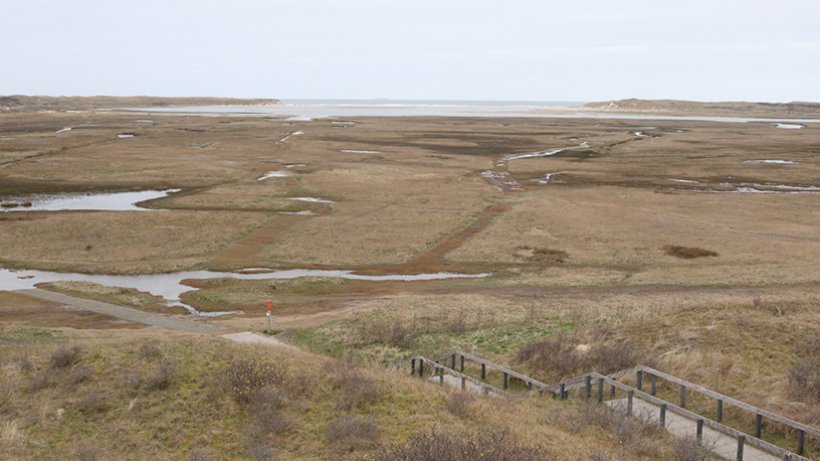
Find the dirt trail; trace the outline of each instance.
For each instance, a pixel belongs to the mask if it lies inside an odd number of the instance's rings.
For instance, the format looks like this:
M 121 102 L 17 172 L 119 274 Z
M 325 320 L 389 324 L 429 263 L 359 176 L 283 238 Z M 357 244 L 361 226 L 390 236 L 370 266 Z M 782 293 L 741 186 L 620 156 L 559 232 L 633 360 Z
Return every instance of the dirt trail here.
M 282 215 L 266 226 L 254 232 L 250 235 L 231 244 L 212 259 L 214 263 L 221 266 L 231 266 L 264 267 L 267 263 L 262 259 L 261 254 L 266 247 L 273 244 L 277 237 L 297 224 L 313 216 L 307 215 Z
M 441 269 L 446 265 L 445 256 L 450 252 L 460 247 L 467 240 L 482 231 L 498 216 L 508 211 L 510 207 L 506 201 L 500 201 L 500 202 L 488 208 L 473 222 L 462 230 L 447 238 L 435 247 L 421 254 L 405 265 L 407 269 L 423 270 L 426 272 L 434 272 Z

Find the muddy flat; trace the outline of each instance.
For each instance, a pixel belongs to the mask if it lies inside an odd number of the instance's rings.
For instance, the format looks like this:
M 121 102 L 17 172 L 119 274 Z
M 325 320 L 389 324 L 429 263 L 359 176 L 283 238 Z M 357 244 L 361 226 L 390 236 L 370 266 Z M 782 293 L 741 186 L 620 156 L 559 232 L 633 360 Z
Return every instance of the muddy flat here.
M 373 117 L 295 121 L 272 117 L 195 117 L 170 114 L 82 113 L 26 113 L 6 115 L 0 133 L 0 203 L 0 262 L 8 267 L 102 274 L 144 274 L 199 269 L 219 270 L 312 268 L 353 270 L 360 274 L 493 273 L 491 278 L 469 281 L 402 283 L 328 280 L 288 281 L 193 280 L 183 301 L 203 311 L 252 310 L 271 296 L 276 298 L 283 314 L 319 312 L 344 306 L 352 299 L 371 299 L 403 292 L 468 292 L 563 288 L 807 286 L 818 282 L 814 264 L 820 257 L 817 220 L 820 168 L 820 131 L 811 124 L 801 129 L 780 129 L 775 123 L 728 123 L 682 120 L 551 119 L 547 118 Z M 139 211 L 93 210 L 37 211 L 22 206 L 34 196 L 165 190 L 169 195 L 137 204 Z

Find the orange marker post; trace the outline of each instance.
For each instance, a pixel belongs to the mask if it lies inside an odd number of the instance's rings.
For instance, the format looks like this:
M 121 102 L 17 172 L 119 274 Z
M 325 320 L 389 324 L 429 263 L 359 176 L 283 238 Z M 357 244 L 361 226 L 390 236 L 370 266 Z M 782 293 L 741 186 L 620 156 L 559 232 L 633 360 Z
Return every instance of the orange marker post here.
M 273 303 L 270 299 L 267 303 L 267 308 L 266 312 L 268 319 L 268 333 L 270 336 L 271 332 L 271 314 L 273 307 Z

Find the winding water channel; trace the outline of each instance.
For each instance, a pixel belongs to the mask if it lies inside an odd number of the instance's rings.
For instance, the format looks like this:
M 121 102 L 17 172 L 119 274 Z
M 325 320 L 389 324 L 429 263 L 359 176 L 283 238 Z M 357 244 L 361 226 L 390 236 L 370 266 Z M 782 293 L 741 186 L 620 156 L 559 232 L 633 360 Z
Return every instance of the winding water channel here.
M 36 284 L 60 281 L 78 281 L 91 282 L 106 286 L 131 288 L 164 298 L 169 306 L 182 306 L 194 315 L 209 316 L 225 315 L 233 312 L 199 312 L 193 307 L 180 302 L 180 298 L 183 293 L 198 290 L 183 283 L 186 279 L 232 278 L 246 280 L 291 279 L 302 277 L 334 277 L 353 280 L 378 281 L 423 281 L 460 278 L 479 278 L 490 277 L 491 273 L 473 274 L 463 274 L 442 272 L 426 274 L 406 275 L 360 275 L 351 270 L 314 270 L 302 269 L 284 270 L 254 269 L 249 272 L 187 271 L 164 274 L 136 275 L 105 275 L 55 272 L 32 270 L 20 270 L 0 269 L 0 287 L 4 290 L 14 290 L 34 288 Z

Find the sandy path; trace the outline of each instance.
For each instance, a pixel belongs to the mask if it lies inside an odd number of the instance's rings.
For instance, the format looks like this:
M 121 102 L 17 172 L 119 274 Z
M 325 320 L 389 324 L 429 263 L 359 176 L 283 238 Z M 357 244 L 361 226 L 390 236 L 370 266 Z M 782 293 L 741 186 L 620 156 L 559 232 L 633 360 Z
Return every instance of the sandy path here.
M 220 337 L 239 343 L 256 344 L 260 344 L 291 349 L 296 350 L 296 347 L 272 337 L 252 332 L 243 332 L 237 333 L 223 335 Z
M 220 328 L 212 325 L 196 321 L 153 314 L 135 309 L 102 302 L 78 298 L 34 288 L 17 290 L 17 292 L 34 297 L 69 305 L 82 309 L 156 327 L 202 334 L 216 334 L 222 332 Z

